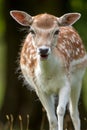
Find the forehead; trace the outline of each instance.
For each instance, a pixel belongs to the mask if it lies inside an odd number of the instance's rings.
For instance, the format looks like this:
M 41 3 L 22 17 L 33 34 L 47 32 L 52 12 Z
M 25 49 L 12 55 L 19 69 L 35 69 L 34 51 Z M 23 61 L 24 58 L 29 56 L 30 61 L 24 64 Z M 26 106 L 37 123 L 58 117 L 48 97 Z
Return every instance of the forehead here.
M 55 16 L 47 14 L 41 14 L 34 17 L 33 25 L 39 28 L 45 29 L 49 29 L 54 27 L 57 26 L 58 22 L 57 23 L 57 18 Z

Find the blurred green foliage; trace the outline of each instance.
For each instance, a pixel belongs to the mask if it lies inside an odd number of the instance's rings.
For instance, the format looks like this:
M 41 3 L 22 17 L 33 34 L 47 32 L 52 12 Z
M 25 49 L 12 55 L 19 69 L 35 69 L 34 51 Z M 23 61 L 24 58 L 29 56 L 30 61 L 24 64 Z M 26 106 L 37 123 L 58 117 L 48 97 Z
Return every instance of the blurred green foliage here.
M 84 11 L 84 13 L 87 8 L 87 0 L 69 0 L 71 5 L 74 11 L 75 10 Z
M 77 29 L 85 45 L 85 46 L 87 50 L 87 37 L 86 33 L 87 19 L 87 10 L 86 12 L 87 8 L 87 1 L 85 0 L 70 0 L 72 1 L 69 0 L 71 8 L 72 11 L 75 12 L 80 12 L 81 13 L 81 17 L 79 21 L 75 24 L 75 26 Z
M 0 58 L 0 108 L 1 108 L 3 101 L 5 89 L 5 52 L 6 54 L 5 50 L 6 52 L 5 45 L 0 44 L 0 55 L 1 53 Z M 1 39 L 0 41 L 1 43 Z
M 5 27 L 5 23 L 2 11 L 3 6 L 3 2 L 4 1 L 0 0 L 0 109 L 1 107 L 3 102 L 5 87 L 5 59 L 6 61 L 5 57 L 6 51 L 6 46 L 4 40 L 4 35 Z

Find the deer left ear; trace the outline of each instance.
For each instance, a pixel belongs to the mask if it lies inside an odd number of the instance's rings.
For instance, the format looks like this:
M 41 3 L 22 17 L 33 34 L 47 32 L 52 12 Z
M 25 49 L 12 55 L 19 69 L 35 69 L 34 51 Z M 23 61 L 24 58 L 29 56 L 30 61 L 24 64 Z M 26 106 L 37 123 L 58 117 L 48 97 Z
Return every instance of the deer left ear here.
M 14 19 L 20 24 L 23 26 L 30 26 L 32 24 L 33 20 L 32 16 L 31 16 L 25 12 L 24 11 L 12 10 L 14 11 L 10 11 L 10 14 L 13 18 Z
M 79 13 L 68 13 L 66 14 L 65 14 L 59 18 L 58 17 L 58 22 L 60 26 L 66 26 L 73 25 L 81 16 L 81 14 Z

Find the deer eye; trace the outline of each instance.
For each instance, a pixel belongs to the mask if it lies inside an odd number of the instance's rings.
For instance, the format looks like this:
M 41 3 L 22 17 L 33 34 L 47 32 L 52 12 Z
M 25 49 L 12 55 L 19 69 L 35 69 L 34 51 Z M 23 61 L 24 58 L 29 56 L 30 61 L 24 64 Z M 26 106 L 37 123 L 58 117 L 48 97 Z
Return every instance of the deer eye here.
M 54 35 L 58 35 L 59 34 L 59 30 L 56 30 L 54 33 Z
M 32 29 L 30 29 L 29 32 L 33 35 L 35 35 L 35 31 Z

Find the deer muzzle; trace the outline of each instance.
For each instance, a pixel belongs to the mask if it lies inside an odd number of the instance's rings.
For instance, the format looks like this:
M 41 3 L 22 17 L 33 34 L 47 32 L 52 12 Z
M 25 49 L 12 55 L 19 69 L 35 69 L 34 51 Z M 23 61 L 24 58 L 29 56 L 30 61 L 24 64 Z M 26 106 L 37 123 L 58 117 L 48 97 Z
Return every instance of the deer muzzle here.
M 50 48 L 46 46 L 42 46 L 37 49 L 37 50 L 41 60 L 46 60 L 48 57 L 50 53 Z

